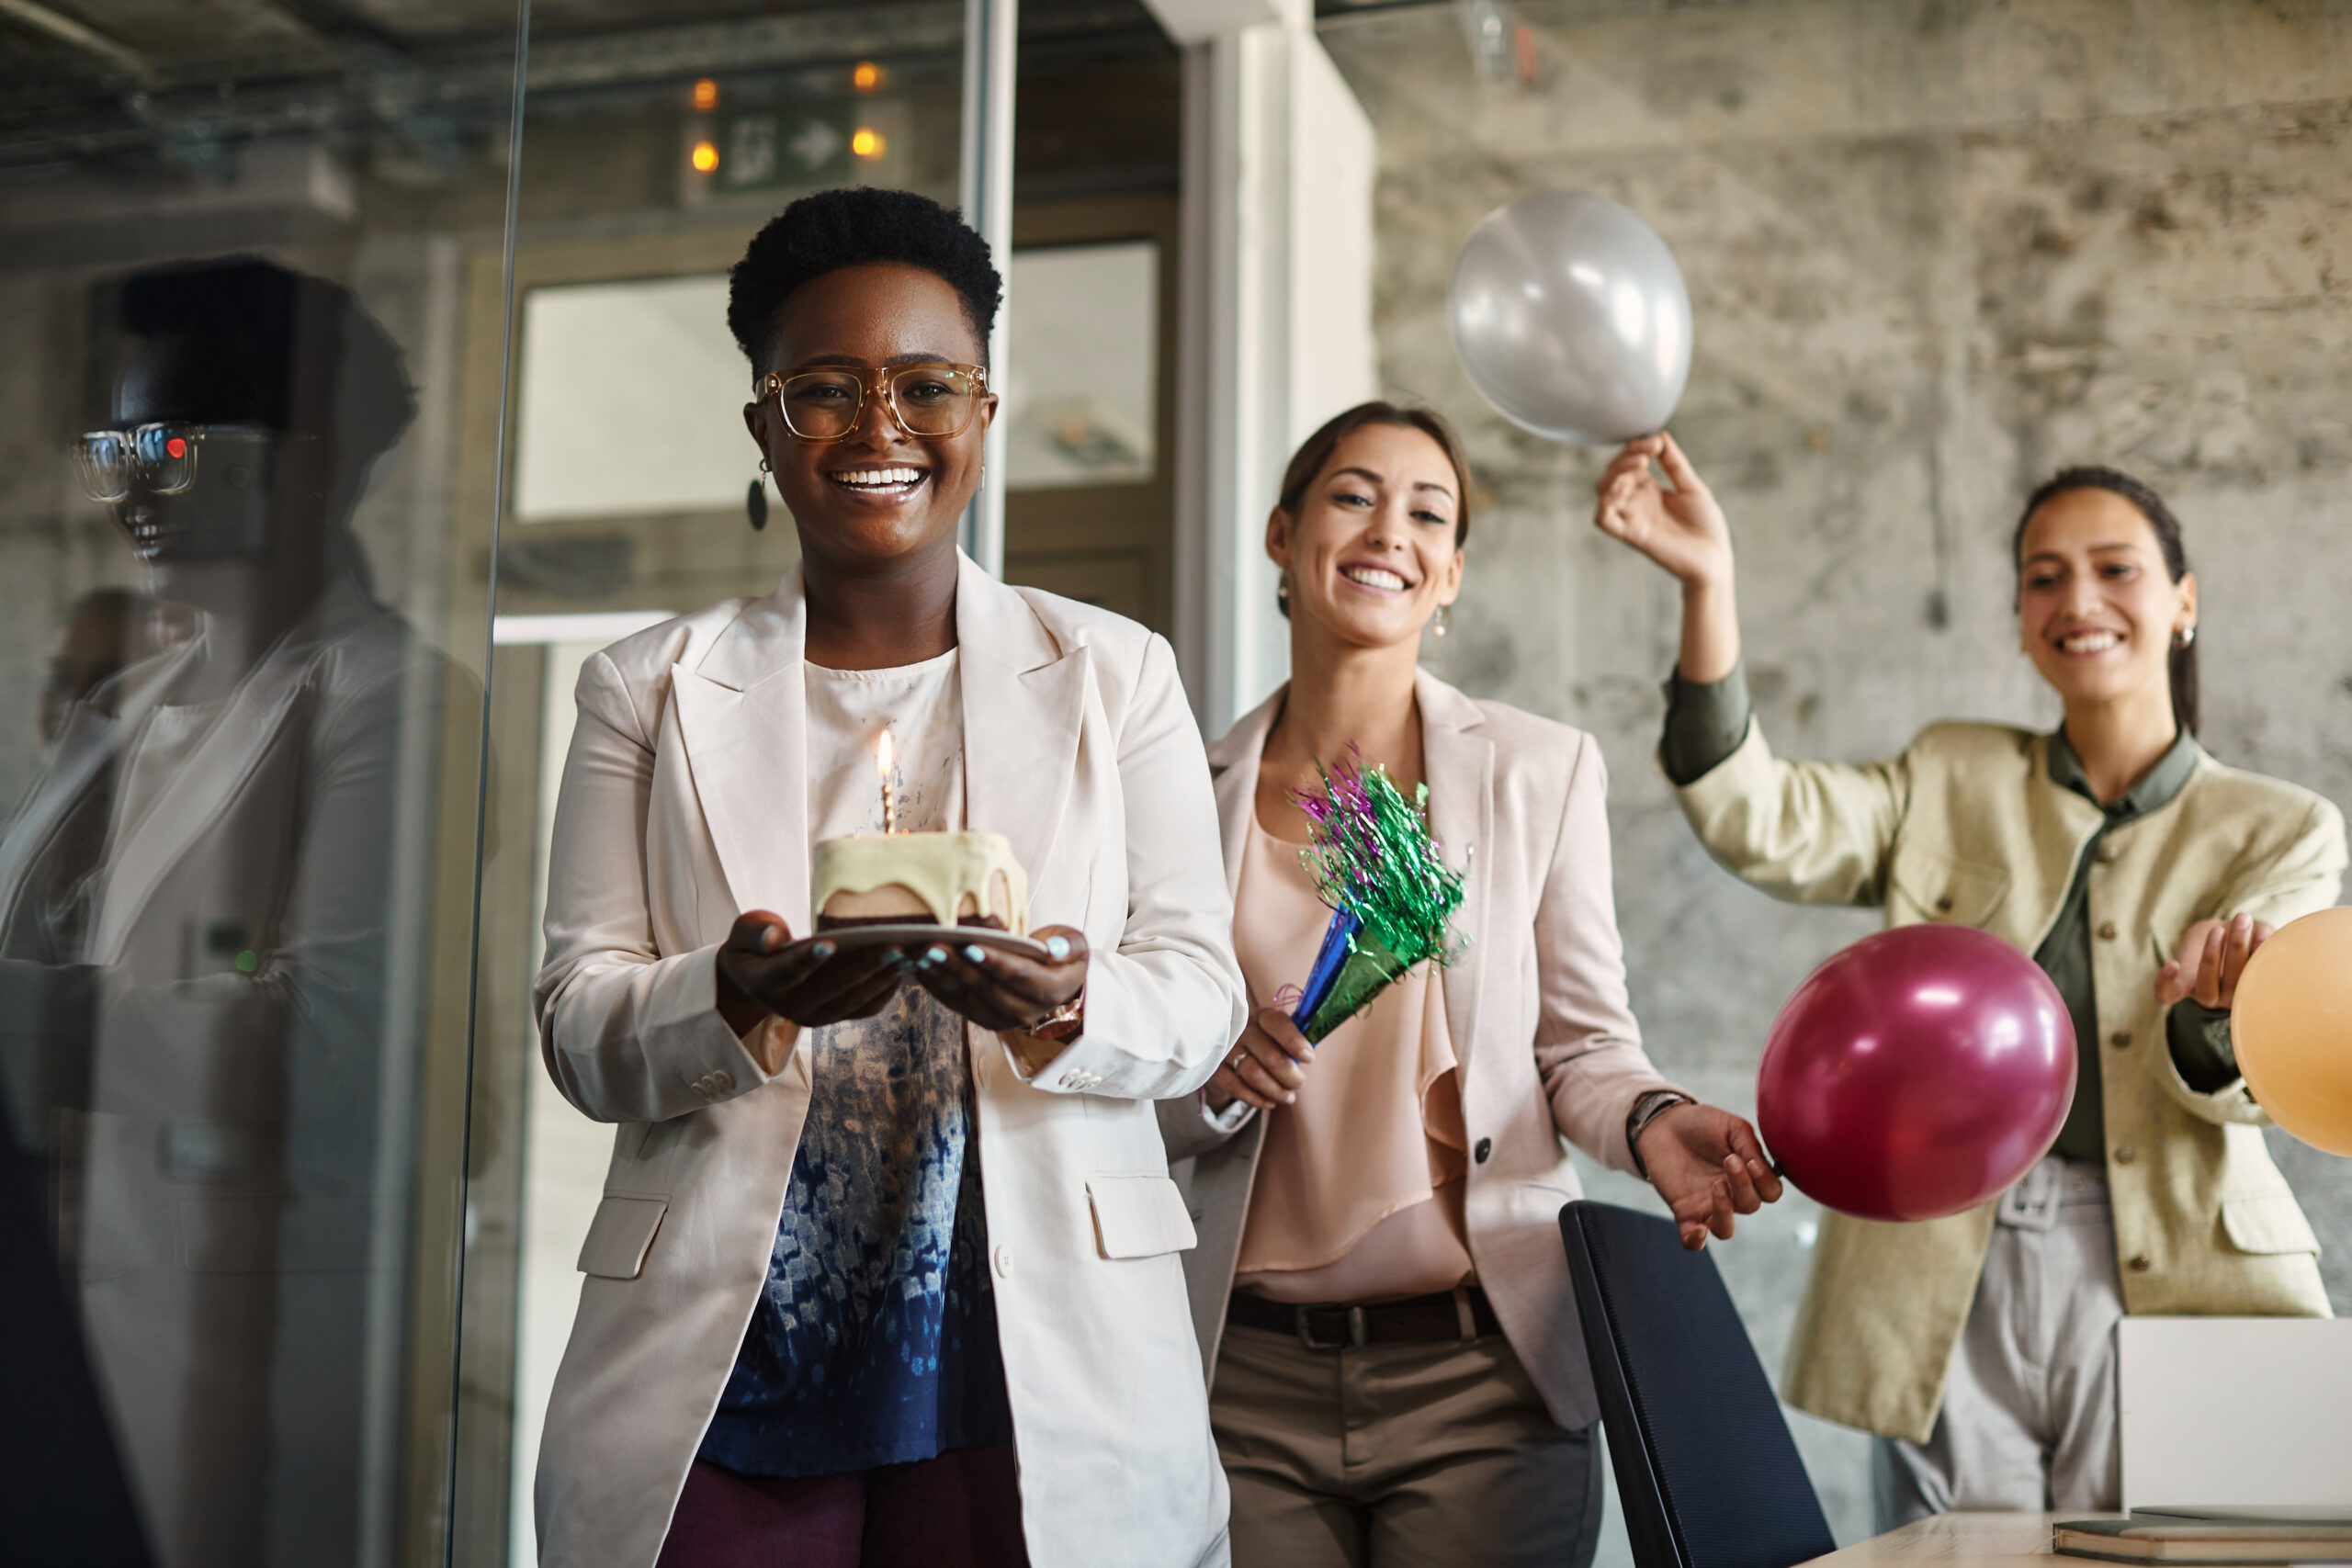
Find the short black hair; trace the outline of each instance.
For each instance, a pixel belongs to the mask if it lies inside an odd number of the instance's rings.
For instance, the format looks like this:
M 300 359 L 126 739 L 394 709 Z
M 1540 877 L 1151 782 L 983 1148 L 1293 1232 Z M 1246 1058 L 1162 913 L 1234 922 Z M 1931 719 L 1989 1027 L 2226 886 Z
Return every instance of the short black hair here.
M 848 186 L 819 192 L 796 200 L 761 230 L 730 274 L 728 325 L 757 374 L 774 350 L 778 310 L 792 292 L 821 276 L 854 265 L 895 262 L 933 273 L 958 291 L 984 356 L 1003 292 L 988 244 L 956 211 L 915 192 Z
M 204 368 L 200 383 L 182 389 L 196 400 L 185 417 L 221 423 L 252 420 L 279 431 L 313 426 L 342 443 L 345 464 L 359 468 L 398 440 L 417 412 L 401 350 L 349 289 L 333 280 L 298 272 L 259 256 L 242 254 L 141 270 L 120 281 L 116 299 L 121 332 L 132 341 L 184 337 L 198 345 Z

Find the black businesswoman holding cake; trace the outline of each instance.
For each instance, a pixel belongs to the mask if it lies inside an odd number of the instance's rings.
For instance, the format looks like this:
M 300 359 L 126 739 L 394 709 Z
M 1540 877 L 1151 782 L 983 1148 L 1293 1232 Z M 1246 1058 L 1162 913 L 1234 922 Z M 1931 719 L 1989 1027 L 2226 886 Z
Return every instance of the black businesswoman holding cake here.
M 636 635 L 587 662 L 554 831 L 538 1005 L 546 1061 L 566 1097 L 593 1117 L 619 1123 L 606 1193 L 582 1258 L 589 1279 L 549 1408 L 537 1495 L 544 1562 L 563 1564 L 1193 1563 L 1221 1559 L 1226 1506 L 1177 1258 L 1193 1228 L 1162 1156 L 1151 1100 L 1197 1088 L 1242 1027 L 1242 997 L 1204 751 L 1163 640 L 1117 615 L 993 580 L 956 550 L 956 523 L 978 483 L 991 394 L 985 349 L 1001 288 L 985 243 L 950 212 L 909 193 L 847 189 L 799 200 L 759 234 L 733 275 L 729 322 L 752 362 L 749 426 L 799 535 L 802 565 L 765 596 L 727 602 Z M 835 920 L 873 919 L 895 886 L 926 916 L 1029 930 L 1043 956 L 944 935 L 902 945 L 854 941 L 850 924 L 812 931 L 812 856 Z M 875 750 L 888 732 L 893 843 L 852 845 L 885 829 Z

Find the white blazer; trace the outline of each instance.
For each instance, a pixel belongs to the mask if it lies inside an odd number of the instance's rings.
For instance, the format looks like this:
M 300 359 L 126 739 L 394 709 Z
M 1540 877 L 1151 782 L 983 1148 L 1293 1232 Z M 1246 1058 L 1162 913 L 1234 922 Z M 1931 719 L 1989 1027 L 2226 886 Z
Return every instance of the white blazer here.
M 1223 1562 L 1227 1510 L 1178 1256 L 1195 1237 L 1167 1167 L 1151 1101 L 1203 1083 L 1242 1025 L 1244 1006 L 1204 754 L 1165 641 L 1120 616 L 994 580 L 964 559 L 956 591 L 968 824 L 1006 834 L 1030 875 L 1032 923 L 1078 926 L 1091 944 L 1083 1034 L 1030 1077 L 1001 1039 L 967 1028 L 1002 1358 L 1015 1430 L 1028 1551 L 1039 1566 Z M 548 1411 L 536 1492 L 542 1563 L 649 1568 L 732 1365 L 763 1279 L 812 1086 L 809 1042 L 780 1019 L 766 1023 L 774 1076 L 715 1012 L 715 952 L 740 910 L 768 907 L 803 932 L 809 903 L 801 577 L 797 570 L 766 599 L 728 602 L 638 634 L 587 662 L 554 829 L 537 1005 L 545 1062 L 565 1097 L 591 1117 L 619 1123 L 604 1199 L 581 1256 L 583 1292 Z
M 1431 827 L 1450 862 L 1467 863 L 1464 900 L 1453 924 L 1467 942 L 1441 979 L 1471 1154 L 1464 1204 L 1467 1247 L 1505 1336 L 1562 1427 L 1584 1427 L 1599 1416 L 1557 1216 L 1582 1189 L 1564 1143 L 1571 1142 L 1609 1168 L 1631 1172 L 1625 1119 L 1641 1094 L 1672 1088 L 1645 1055 L 1630 1006 L 1613 901 L 1604 762 L 1591 736 L 1495 702 L 1478 702 L 1422 671 L 1416 682 Z M 1192 1096 L 1160 1108 L 1170 1152 L 1189 1161 L 1190 1203 L 1204 1240 L 1185 1262 L 1205 1366 L 1212 1377 L 1265 1122 L 1255 1115 L 1229 1137 L 1209 1127 Z M 1228 886 L 1238 886 L 1266 739 L 1288 691 L 1285 686 L 1210 748 Z

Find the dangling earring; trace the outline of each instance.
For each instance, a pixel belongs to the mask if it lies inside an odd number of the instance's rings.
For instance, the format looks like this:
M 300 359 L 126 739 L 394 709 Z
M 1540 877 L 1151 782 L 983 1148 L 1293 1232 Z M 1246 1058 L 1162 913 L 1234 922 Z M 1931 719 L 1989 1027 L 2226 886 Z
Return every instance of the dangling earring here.
M 763 531 L 768 519 L 769 504 L 766 493 L 765 476 L 771 471 L 768 460 L 763 456 L 759 464 L 759 475 L 750 483 L 746 497 L 746 512 L 751 527 L 755 531 Z
M 1442 639 L 1447 636 L 1450 619 L 1450 605 L 1442 604 L 1437 608 L 1432 624 L 1432 630 L 1435 637 Z

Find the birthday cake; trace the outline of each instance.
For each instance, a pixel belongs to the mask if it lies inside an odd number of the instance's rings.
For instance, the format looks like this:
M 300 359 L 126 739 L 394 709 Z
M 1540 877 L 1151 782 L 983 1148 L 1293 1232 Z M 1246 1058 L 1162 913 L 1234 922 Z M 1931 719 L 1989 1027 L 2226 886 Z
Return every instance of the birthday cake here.
M 990 832 L 890 832 L 821 840 L 813 846 L 812 891 L 817 930 L 859 925 L 914 923 L 978 926 L 1026 935 L 1027 878 L 1004 836 Z

